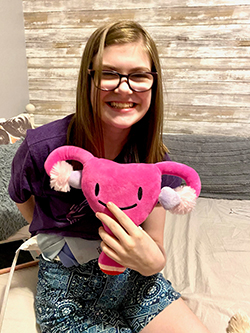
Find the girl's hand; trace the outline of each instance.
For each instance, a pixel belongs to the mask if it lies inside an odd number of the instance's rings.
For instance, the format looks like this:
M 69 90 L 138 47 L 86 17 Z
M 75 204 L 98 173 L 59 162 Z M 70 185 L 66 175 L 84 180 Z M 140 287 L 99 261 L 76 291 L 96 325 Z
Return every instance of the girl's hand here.
M 113 235 L 108 234 L 103 227 L 99 227 L 99 234 L 102 239 L 101 248 L 106 255 L 123 266 L 137 271 L 143 275 L 148 276 L 159 272 L 165 266 L 165 255 L 161 245 L 156 243 L 144 230 L 135 225 L 128 216 L 113 203 L 109 202 L 106 206 L 114 216 L 116 220 L 103 213 L 96 213 L 96 215 L 111 231 Z

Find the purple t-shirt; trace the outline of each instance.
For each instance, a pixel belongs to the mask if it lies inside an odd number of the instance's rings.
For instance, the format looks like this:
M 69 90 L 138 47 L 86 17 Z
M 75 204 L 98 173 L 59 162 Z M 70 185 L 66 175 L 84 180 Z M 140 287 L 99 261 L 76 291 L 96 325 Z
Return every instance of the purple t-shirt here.
M 9 189 L 9 193 L 12 200 L 18 203 L 22 203 L 28 200 L 32 194 L 35 196 L 36 204 L 33 219 L 29 229 L 32 236 L 41 233 L 50 233 L 62 236 L 80 237 L 86 239 L 99 239 L 98 230 L 102 223 L 96 218 L 94 213 L 89 206 L 81 190 L 77 189 L 71 188 L 70 192 L 65 193 L 56 191 L 50 188 L 50 180 L 44 169 L 44 163 L 49 154 L 58 147 L 66 144 L 67 130 L 72 115 L 28 131 L 25 139 L 19 148 L 13 160 Z M 181 179 L 177 177 L 163 175 L 162 187 L 169 186 L 174 188 L 180 185 Z M 168 155 L 165 160 L 169 160 Z

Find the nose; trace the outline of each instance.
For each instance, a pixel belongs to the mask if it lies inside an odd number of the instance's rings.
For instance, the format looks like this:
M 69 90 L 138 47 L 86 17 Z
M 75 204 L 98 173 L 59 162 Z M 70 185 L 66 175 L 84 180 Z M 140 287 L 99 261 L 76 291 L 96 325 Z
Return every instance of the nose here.
M 115 89 L 115 92 L 122 94 L 132 94 L 133 92 L 130 88 L 128 84 L 128 79 L 123 77 L 120 82 L 119 86 Z

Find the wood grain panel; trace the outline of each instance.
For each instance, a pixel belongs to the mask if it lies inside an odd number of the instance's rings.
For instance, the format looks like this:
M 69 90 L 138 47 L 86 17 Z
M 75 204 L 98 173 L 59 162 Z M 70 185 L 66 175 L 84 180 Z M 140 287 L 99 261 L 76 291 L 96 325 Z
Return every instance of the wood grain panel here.
M 159 26 L 157 27 L 173 25 L 210 25 L 247 24 L 250 16 L 250 9 L 249 5 L 237 5 L 233 6 L 225 6 L 183 7 L 156 7 L 139 9 L 115 9 L 109 10 L 80 10 L 76 11 L 72 10 L 48 11 L 44 12 L 40 11 L 36 12 L 24 12 L 25 22 L 25 28 L 30 29 L 53 28 L 69 28 L 96 27 L 106 22 L 106 23 L 121 19 L 135 20 L 142 24 L 146 27 L 151 26 Z
M 249 135 L 250 123 L 250 23 L 250 0 L 144 0 L 120 2 L 111 0 L 107 3 L 100 0 L 70 0 L 23 0 L 26 46 L 30 94 L 30 101 L 37 107 L 34 116 L 35 124 L 40 125 L 64 116 L 75 111 L 75 89 L 82 52 L 89 36 L 100 24 L 118 19 L 133 19 L 142 24 L 155 39 L 160 55 L 163 72 L 165 104 L 165 121 L 164 130 L 169 132 L 245 135 Z
M 78 11 L 83 9 L 90 10 L 111 10 L 119 8 L 120 9 L 132 9 L 136 10 L 150 8 L 173 7 L 187 7 L 216 6 L 244 5 L 249 5 L 249 0 L 215 0 L 211 1 L 203 0 L 160 0 L 143 0 L 120 2 L 118 4 L 117 0 L 109 0 L 108 3 L 101 0 L 86 0 L 82 1 L 74 0 L 38 0 L 34 1 L 30 0 L 23 0 L 23 7 L 25 12 L 36 12 L 59 11 Z

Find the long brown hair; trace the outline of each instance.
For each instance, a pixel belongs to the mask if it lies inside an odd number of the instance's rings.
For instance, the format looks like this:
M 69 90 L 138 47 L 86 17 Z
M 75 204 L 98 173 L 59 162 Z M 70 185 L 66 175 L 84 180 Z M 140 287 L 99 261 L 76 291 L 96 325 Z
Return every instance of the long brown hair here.
M 157 78 L 152 88 L 152 94 L 151 105 L 145 116 L 138 122 L 132 126 L 125 152 L 133 155 L 132 162 L 141 162 L 152 163 L 161 161 L 167 149 L 162 142 L 163 118 L 163 100 L 162 77 L 158 53 L 155 43 L 148 33 L 137 23 L 133 21 L 120 21 L 106 25 L 96 30 L 89 39 L 85 47 L 82 57 L 78 80 L 76 103 L 76 111 L 69 125 L 67 143 L 81 147 L 89 151 L 96 156 L 104 158 L 103 136 L 101 119 L 100 114 L 100 93 L 98 89 L 93 90 L 95 105 L 91 105 L 91 78 L 88 74 L 88 69 L 92 69 L 94 56 L 97 66 L 96 70 L 100 74 L 102 68 L 103 49 L 107 46 L 142 41 L 149 55 L 152 62 L 152 71 L 158 73 Z

